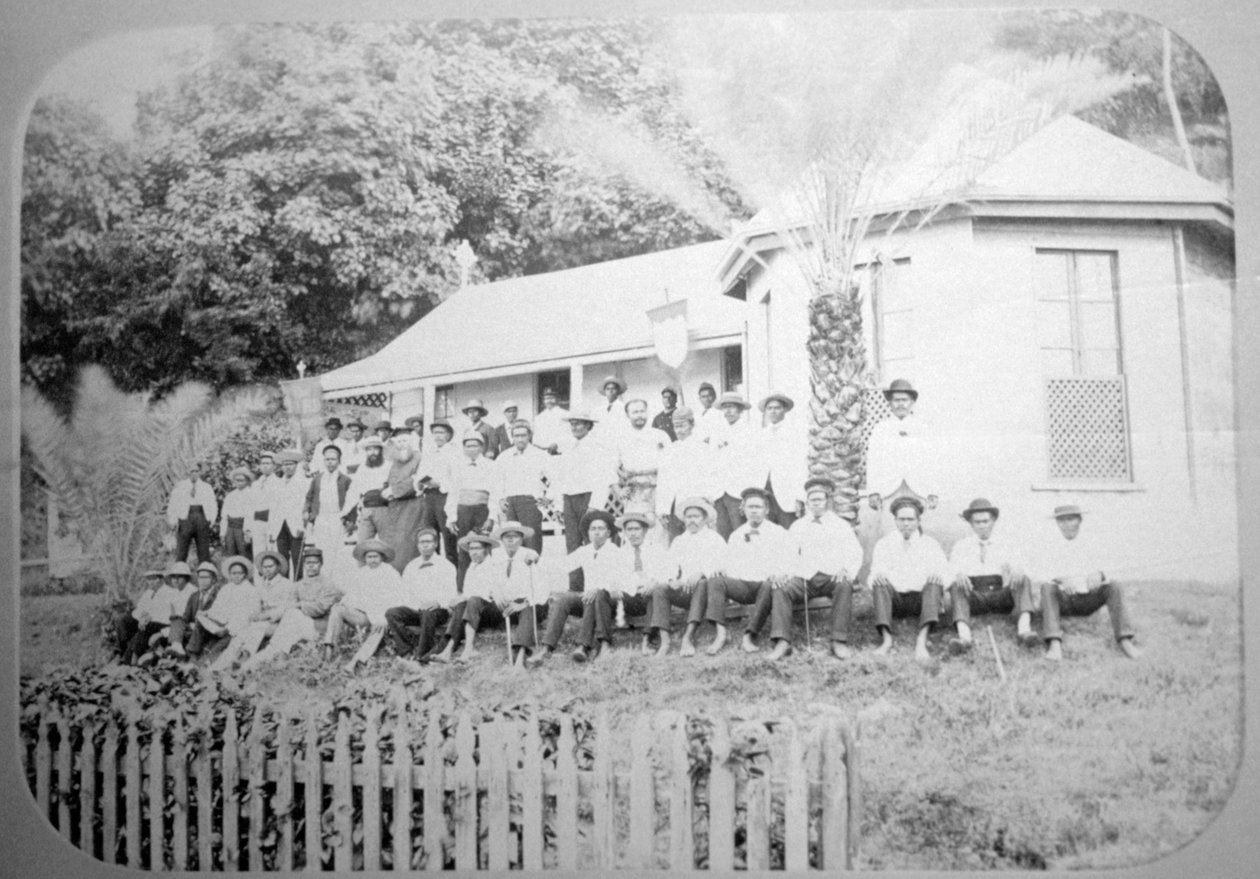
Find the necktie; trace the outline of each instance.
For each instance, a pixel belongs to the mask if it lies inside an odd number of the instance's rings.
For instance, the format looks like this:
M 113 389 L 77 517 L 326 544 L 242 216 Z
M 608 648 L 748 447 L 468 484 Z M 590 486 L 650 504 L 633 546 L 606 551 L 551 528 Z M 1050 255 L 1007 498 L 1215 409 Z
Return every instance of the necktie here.
M 634 572 L 641 572 L 643 569 L 643 565 L 641 555 L 641 546 L 634 546 Z
M 506 572 L 506 577 L 510 578 L 512 570 L 513 561 L 514 561 L 513 557 L 508 557 Z
M 191 489 L 190 496 L 195 498 L 196 490 L 196 483 L 194 480 L 191 484 Z
M 985 564 L 986 556 L 987 542 L 982 541 L 980 544 L 980 562 Z

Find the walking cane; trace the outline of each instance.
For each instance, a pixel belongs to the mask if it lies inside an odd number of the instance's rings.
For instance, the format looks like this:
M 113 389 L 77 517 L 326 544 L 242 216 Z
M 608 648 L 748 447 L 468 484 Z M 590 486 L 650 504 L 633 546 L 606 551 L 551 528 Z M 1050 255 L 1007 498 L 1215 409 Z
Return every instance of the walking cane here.
M 810 597 L 808 591 L 808 581 L 806 581 L 804 595 L 805 624 L 806 632 L 806 653 L 812 653 L 812 640 L 810 620 Z
M 506 606 L 504 611 L 505 627 L 507 638 L 508 655 L 510 667 L 513 663 L 514 658 L 513 656 L 512 633 L 511 634 L 512 624 L 510 612 Z
M 529 587 L 531 611 L 534 627 L 533 637 L 535 654 L 539 649 L 538 622 L 533 573 L 533 565 L 529 565 L 530 584 Z

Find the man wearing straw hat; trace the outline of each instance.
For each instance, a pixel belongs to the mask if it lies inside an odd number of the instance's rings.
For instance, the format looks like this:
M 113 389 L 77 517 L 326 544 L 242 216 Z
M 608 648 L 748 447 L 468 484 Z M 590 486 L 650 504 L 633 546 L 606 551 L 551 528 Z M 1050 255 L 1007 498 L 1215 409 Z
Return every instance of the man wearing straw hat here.
M 1138 659 L 1142 653 L 1134 643 L 1135 632 L 1127 612 L 1121 585 L 1107 577 L 1101 565 L 1106 549 L 1081 535 L 1084 511 L 1078 504 L 1065 504 L 1055 507 L 1053 515 L 1059 534 L 1045 542 L 1035 575 L 1040 594 L 1042 620 L 1041 635 L 1046 644 L 1046 658 L 1055 661 L 1061 660 L 1063 632 L 1060 621 L 1062 616 L 1089 616 L 1105 605 L 1108 609 L 1114 637 L 1121 652 L 1130 659 Z
M 649 627 L 658 633 L 659 645 L 655 655 L 665 656 L 670 648 L 670 606 L 687 608 L 686 625 L 678 654 L 685 657 L 695 655 L 694 632 L 705 617 L 708 580 L 722 571 L 727 543 L 712 528 L 716 515 L 713 506 L 704 497 L 692 496 L 679 501 L 673 507 L 681 516 L 686 530 L 672 541 L 666 554 L 666 577 L 651 590 L 651 615 Z
M 786 415 L 794 408 L 794 401 L 784 393 L 775 391 L 767 395 L 759 404 L 765 422 L 754 443 L 751 474 L 753 478 L 750 484 L 764 487 L 770 506 L 768 519 L 784 528 L 788 528 L 803 509 L 804 499 L 800 488 L 808 474 L 808 434 L 804 425 L 786 419 Z
M 482 400 L 475 398 L 470 400 L 461 411 L 470 421 L 470 430 L 476 430 L 483 438 L 483 455 L 489 460 L 493 460 L 499 452 L 499 448 L 495 429 L 483 420 L 489 413 Z
M 493 554 L 492 560 L 500 569 L 497 575 L 502 583 L 494 589 L 494 595 L 505 622 L 512 662 L 523 667 L 527 658 L 539 648 L 539 636 L 537 631 L 539 595 L 545 595 L 545 585 L 537 581 L 538 552 L 523 544 L 535 536 L 533 528 L 518 521 L 508 519 L 490 536 L 501 542 L 502 552 Z
M 830 643 L 833 656 L 842 659 L 850 656 L 849 637 L 852 624 L 853 591 L 858 585 L 857 574 L 863 563 L 863 552 L 851 525 L 830 508 L 835 485 L 827 477 L 812 477 L 805 482 L 806 514 L 794 522 L 789 530 L 798 564 L 791 579 L 774 581 L 770 592 L 771 640 L 775 646 L 770 658 L 778 659 L 789 653 L 793 605 L 799 601 L 804 604 L 808 643 L 812 637 L 808 631 L 810 620 L 808 603 L 811 599 L 824 596 L 831 599 Z
M 546 479 L 551 466 L 549 456 L 532 443 L 532 432 L 528 421 L 518 420 L 511 425 L 511 444 L 504 448 L 495 463 L 498 482 L 496 493 L 499 498 L 499 509 L 504 521 L 516 521 L 528 527 L 529 535 L 524 542 L 534 553 L 541 553 L 543 547 L 541 530 L 543 517 L 538 503 L 547 493 Z
M 269 514 L 269 527 L 275 532 L 275 549 L 289 561 L 291 569 L 295 571 L 295 581 L 303 576 L 303 567 L 300 563 L 303 544 L 304 526 L 304 510 L 309 481 L 298 474 L 298 468 L 303 459 L 301 452 L 295 449 L 284 449 L 277 453 L 277 463 L 280 468 L 279 482 L 274 486 L 271 510 Z
M 565 417 L 570 425 L 574 443 L 567 452 L 552 459 L 549 478 L 552 492 L 560 496 L 562 501 L 562 516 L 567 552 L 572 553 L 581 545 L 585 535 L 582 523 L 588 510 L 604 510 L 607 506 L 610 493 L 618 481 L 616 452 L 591 431 L 599 417 L 589 410 L 582 408 L 573 410 Z
M 419 527 L 435 530 L 444 546 L 444 556 L 455 566 L 458 562 L 456 542 L 447 527 L 446 508 L 448 489 L 452 482 L 452 470 L 463 460 L 460 447 L 450 442 L 454 435 L 454 429 L 446 420 L 436 419 L 429 426 L 430 443 L 423 451 L 415 476 L 415 488 L 422 501 L 422 506 Z
M 973 614 L 1007 612 L 1017 617 L 1017 636 L 1022 644 L 1036 644 L 1038 640 L 1031 630 L 1031 614 L 1034 608 L 1034 599 L 1023 553 L 1013 542 L 993 533 L 1001 511 L 984 498 L 975 498 L 961 514 L 971 527 L 971 533 L 957 541 L 951 550 L 949 563 L 954 576 L 949 588 L 953 619 L 958 635 L 949 642 L 950 652 L 956 654 L 971 651 L 973 643 L 970 621 Z
M 283 613 L 267 646 L 247 659 L 240 668 L 240 673 L 247 673 L 275 657 L 286 655 L 298 643 L 318 641 L 326 629 L 330 612 L 343 595 L 342 591 L 323 571 L 323 551 L 316 547 L 306 547 L 302 553 L 303 577 L 295 583 L 295 605 Z
M 915 659 L 925 663 L 931 660 L 927 647 L 928 634 L 939 621 L 942 608 L 943 586 L 948 574 L 948 564 L 943 551 L 935 540 L 921 533 L 920 520 L 924 504 L 916 497 L 902 496 L 890 503 L 897 529 L 881 538 L 875 546 L 870 571 L 876 626 L 881 636 L 881 645 L 874 651 L 878 655 L 887 655 L 892 649 L 891 625 L 894 617 L 917 617 L 919 624 L 915 652 Z
M 387 622 L 385 613 L 391 608 L 401 605 L 405 598 L 399 572 L 389 564 L 395 554 L 393 547 L 377 538 L 372 538 L 356 545 L 352 555 L 362 565 L 348 577 L 345 591 L 340 600 L 330 610 L 327 628 L 322 639 L 321 648 L 325 661 L 331 659 L 339 644 L 344 627 L 348 625 L 358 628 L 367 627 L 369 631 L 360 649 L 347 665 L 347 670 L 353 671 L 354 667 L 374 654 L 384 633 Z
M 434 649 L 438 630 L 447 623 L 451 610 L 460 600 L 456 579 L 456 566 L 438 552 L 438 533 L 432 528 L 420 528 L 416 538 L 418 554 L 404 569 L 402 575 L 403 603 L 386 611 L 387 639 L 396 655 L 426 662 L 430 652 Z M 419 637 L 412 636 L 412 627 L 419 627 Z
M 655 495 L 655 513 L 673 539 L 684 532 L 681 504 L 684 499 L 697 496 L 707 498 L 714 497 L 719 493 L 716 487 L 714 452 L 710 446 L 700 441 L 694 434 L 695 416 L 689 407 L 683 406 L 674 410 L 673 422 L 676 441 L 661 451 Z
M 451 468 L 445 512 L 447 524 L 452 523 L 458 549 L 457 580 L 462 592 L 465 574 L 470 564 L 470 556 L 461 540 L 474 531 L 486 532 L 494 527 L 499 504 L 498 488 L 501 483 L 495 464 L 484 456 L 484 433 L 470 429 L 463 434 L 462 443 L 464 458 Z
M 432 661 L 442 663 L 450 662 L 456 649 L 463 645 L 459 659 L 466 662 L 474 656 L 476 635 L 485 626 L 496 625 L 504 619 L 495 593 L 502 588 L 501 571 L 489 559 L 491 550 L 500 544 L 498 539 L 486 534 L 471 532 L 459 540 L 460 550 L 468 555 L 469 562 L 459 600 L 452 608 L 446 634 L 446 642 L 442 650 L 431 657 Z
M 628 425 L 625 409 L 625 403 L 621 399 L 628 388 L 627 384 L 615 375 L 609 375 L 604 378 L 600 386 L 600 392 L 605 402 L 596 407 L 595 413 L 598 417 L 600 426 L 607 434 L 615 434 Z
M 187 653 L 194 658 L 228 648 L 232 639 L 240 637 L 248 627 L 251 618 L 261 607 L 259 595 L 253 581 L 256 572 L 253 563 L 243 556 L 233 556 L 224 559 L 219 566 L 226 582 L 219 588 L 217 595 L 208 607 L 204 602 L 197 612 L 187 646 Z
M 374 434 L 383 442 L 387 442 L 393 435 L 393 429 L 392 424 L 388 419 L 382 418 L 377 420 L 373 427 Z
M 597 656 L 603 642 L 597 640 L 596 615 L 585 611 L 600 590 L 608 592 L 617 588 L 625 569 L 621 555 L 624 550 L 613 542 L 617 524 L 611 513 L 601 509 L 592 509 L 585 512 L 581 524 L 588 541 L 569 554 L 568 563 L 571 575 L 579 572 L 578 586 L 566 592 L 553 593 L 548 601 L 546 630 L 542 640 L 542 649 L 529 658 L 529 665 L 536 665 L 547 659 L 558 646 L 568 617 L 572 614 L 582 614 L 582 623 L 579 644 L 571 656 L 575 661 L 584 662 Z
M 224 555 L 248 555 L 252 543 L 253 513 L 253 495 L 250 487 L 253 480 L 253 474 L 247 467 L 235 467 L 229 474 L 233 488 L 225 495 L 221 509 L 220 538 Z
M 254 564 L 258 574 L 255 585 L 260 608 L 251 614 L 244 629 L 233 637 L 227 647 L 211 665 L 210 669 L 229 668 L 242 654 L 250 655 L 257 651 L 262 644 L 275 630 L 283 614 L 296 604 L 297 596 L 296 586 L 287 576 L 287 560 L 273 550 L 265 550 L 255 557 Z
M 169 563 L 164 572 L 157 572 L 161 579 L 147 601 L 138 601 L 134 614 L 134 627 L 128 627 L 131 636 L 121 651 L 120 663 L 129 664 L 138 658 L 144 660 L 143 665 L 157 658 L 151 655 L 150 642 L 160 637 L 182 614 L 187 597 L 186 590 L 193 577 L 192 571 L 183 560 Z
M 178 599 L 172 602 L 179 612 L 172 617 L 169 635 L 169 653 L 181 658 L 188 658 L 186 647 L 195 626 L 198 613 L 212 605 L 222 585 L 219 568 L 213 562 L 205 562 L 198 565 L 195 571 L 195 583 L 187 585 L 179 594 Z
M 154 600 L 163 585 L 163 571 L 156 569 L 150 569 L 141 574 L 142 584 L 131 608 L 114 612 L 112 619 L 112 629 L 116 651 L 120 657 L 127 653 L 128 645 L 140 629 L 145 627 L 154 617 L 155 605 Z M 163 617 L 163 612 L 159 609 L 156 615 L 160 621 Z
M 716 401 L 723 420 L 721 425 L 710 429 L 709 444 L 714 456 L 714 483 L 716 519 L 714 525 L 717 532 L 724 540 L 728 540 L 732 532 L 744 523 L 741 494 L 744 488 L 755 483 L 756 477 L 753 473 L 753 442 L 757 436 L 744 415 L 752 407 L 738 393 L 725 393 Z
M 276 490 L 282 482 L 281 477 L 277 473 L 277 464 L 274 451 L 264 449 L 259 456 L 259 474 L 252 484 L 250 496 L 252 510 L 247 519 L 247 529 L 252 533 L 254 548 L 259 551 L 274 547 L 275 534 L 270 520 L 270 510 L 275 501 Z

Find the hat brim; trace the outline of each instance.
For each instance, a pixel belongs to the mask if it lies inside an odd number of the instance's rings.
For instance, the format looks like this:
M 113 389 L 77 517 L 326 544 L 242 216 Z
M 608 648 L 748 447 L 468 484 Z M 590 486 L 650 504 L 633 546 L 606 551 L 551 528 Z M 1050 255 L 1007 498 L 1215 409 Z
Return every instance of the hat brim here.
M 483 418 L 489 414 L 489 410 L 484 407 L 478 406 L 470 406 L 462 409 L 460 413 L 467 414 L 474 411 L 480 412 Z
M 500 543 L 499 539 L 492 534 L 486 535 L 474 533 L 470 533 L 459 539 L 457 545 L 466 551 L 470 550 L 472 544 L 483 544 L 487 545 L 491 548 L 498 547 Z
M 961 517 L 970 522 L 972 517 L 978 513 L 987 512 L 993 515 L 995 519 L 1000 516 L 1000 512 L 999 508 L 989 506 L 985 507 L 969 508 L 961 513 Z
M 255 577 L 255 568 L 252 562 L 246 557 L 237 555 L 223 559 L 220 564 L 220 568 L 222 575 L 225 579 L 229 576 L 232 566 L 240 565 L 245 568 L 247 578 L 251 580 Z
M 647 514 L 637 513 L 629 513 L 615 519 L 615 526 L 620 530 L 624 530 L 625 525 L 631 522 L 637 522 L 641 524 L 646 528 L 651 528 L 654 524 L 653 518 Z
M 503 535 L 516 533 L 521 534 L 523 539 L 528 539 L 534 535 L 535 531 L 532 527 L 524 525 L 515 525 L 505 528 L 498 528 L 493 531 L 490 536 L 495 540 L 502 541 Z
M 395 553 L 392 547 L 383 543 L 374 543 L 370 545 L 364 544 L 360 544 L 355 547 L 353 551 L 353 557 L 360 563 L 364 562 L 367 552 L 373 551 L 378 552 L 382 555 L 384 562 L 390 562 L 394 557 Z
M 587 535 L 590 526 L 595 520 L 603 521 L 612 530 L 619 530 L 616 519 L 611 513 L 601 510 L 593 510 L 584 514 L 580 522 L 580 534 L 583 536 Z
M 255 555 L 254 563 L 256 568 L 260 568 L 263 560 L 270 558 L 275 559 L 282 575 L 287 575 L 288 571 L 288 560 L 279 553 L 273 550 L 266 550 Z
M 701 510 L 704 514 L 707 521 L 711 522 L 716 519 L 716 509 L 711 503 L 704 499 L 695 497 L 684 500 L 678 508 L 680 514 L 685 514 L 687 510 L 693 508 Z
M 597 423 L 600 420 L 592 413 L 571 413 L 561 417 L 561 419 L 567 422 L 582 421 L 593 424 Z
M 795 405 L 794 401 L 787 397 L 781 394 L 771 394 L 761 400 L 758 405 L 759 411 L 764 412 L 768 403 L 776 400 L 783 404 L 785 411 L 791 411 Z
M 1074 517 L 1082 517 L 1088 511 L 1083 508 L 1065 512 L 1055 513 L 1050 516 L 1051 519 L 1056 519 Z
M 882 391 L 883 395 L 888 402 L 891 402 L 892 397 L 894 394 L 901 393 L 909 395 L 913 401 L 917 401 L 919 394 L 918 390 L 908 389 L 897 389 L 895 390 L 886 390 Z

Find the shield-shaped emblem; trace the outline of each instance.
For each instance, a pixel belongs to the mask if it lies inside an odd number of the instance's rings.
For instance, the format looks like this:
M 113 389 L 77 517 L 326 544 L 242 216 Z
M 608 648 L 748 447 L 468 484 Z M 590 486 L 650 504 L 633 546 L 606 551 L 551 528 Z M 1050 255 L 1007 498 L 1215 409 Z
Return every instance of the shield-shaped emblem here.
M 688 338 L 687 309 L 687 300 L 681 299 L 648 309 L 647 313 L 651 324 L 655 351 L 661 362 L 671 369 L 678 369 L 687 357 L 689 345 Z

